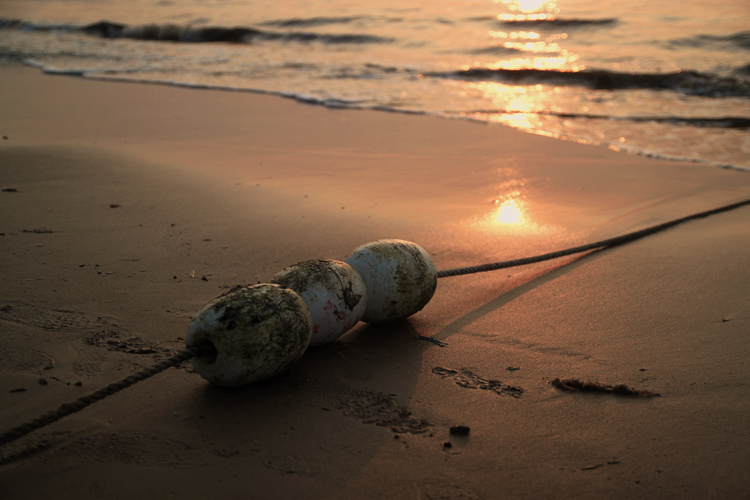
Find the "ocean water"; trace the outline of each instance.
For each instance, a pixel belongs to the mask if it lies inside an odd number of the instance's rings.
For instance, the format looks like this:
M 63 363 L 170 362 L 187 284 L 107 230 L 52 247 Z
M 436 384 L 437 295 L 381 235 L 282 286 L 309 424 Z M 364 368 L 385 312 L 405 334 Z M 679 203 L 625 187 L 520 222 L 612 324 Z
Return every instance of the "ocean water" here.
M 16 60 L 53 72 L 68 73 L 94 79 L 112 79 L 275 93 L 308 103 L 336 107 L 368 108 L 407 113 L 421 113 L 501 124 L 566 140 L 603 144 L 615 149 L 653 156 L 701 161 L 709 168 L 720 166 L 750 170 L 750 4 L 745 0 L 598 0 L 385 0 L 381 1 L 337 0 L 3 0 L 0 4 L 0 58 Z

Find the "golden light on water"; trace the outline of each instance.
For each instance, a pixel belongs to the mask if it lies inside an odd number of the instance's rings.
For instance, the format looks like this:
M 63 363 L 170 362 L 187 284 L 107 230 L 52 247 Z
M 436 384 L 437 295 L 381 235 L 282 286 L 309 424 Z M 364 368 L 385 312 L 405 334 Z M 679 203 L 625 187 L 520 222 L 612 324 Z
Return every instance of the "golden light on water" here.
M 535 218 L 540 214 L 533 198 L 529 196 L 530 190 L 526 184 L 532 180 L 522 177 L 516 169 L 508 167 L 504 167 L 496 169 L 498 183 L 491 187 L 495 195 L 486 200 L 489 206 L 485 205 L 483 210 L 474 217 L 463 222 L 473 230 L 490 235 L 545 235 L 555 231 L 560 228 L 541 223 Z
M 500 81 L 463 81 L 457 84 L 461 86 L 460 95 L 480 100 L 488 104 L 480 111 L 461 113 L 462 116 L 469 116 L 480 120 L 498 123 L 548 136 L 560 137 L 556 132 L 547 130 L 542 125 L 551 121 L 546 117 L 562 111 L 556 103 L 565 86 L 555 86 L 553 80 L 533 80 L 540 75 L 533 72 L 576 72 L 584 70 L 585 66 L 579 63 L 580 56 L 561 46 L 569 36 L 565 32 L 550 33 L 527 30 L 492 30 L 487 33 L 505 48 L 517 52 L 517 57 L 506 57 L 492 61 L 474 61 L 464 66 L 464 71 L 479 67 L 492 71 L 519 72 L 498 74 Z M 553 19 L 560 11 L 555 0 L 493 0 L 499 4 L 504 4 L 509 14 L 499 14 L 497 19 L 512 21 L 546 20 Z M 497 111 L 483 111 L 487 109 Z
M 490 64 L 486 64 L 487 69 L 504 69 L 508 70 L 519 69 L 527 69 L 581 71 L 585 66 L 573 64 L 579 59 L 578 55 L 561 47 L 556 41 L 568 38 L 566 33 L 549 36 L 542 40 L 540 33 L 523 31 L 513 32 L 492 31 L 488 34 L 493 38 L 503 41 L 502 46 L 506 48 L 529 54 L 529 56 L 506 59 Z
M 516 6 L 522 12 L 533 12 L 541 10 L 554 11 L 556 8 L 556 2 L 548 0 L 508 0 L 506 3 L 510 6 Z
M 522 178 L 511 168 L 502 168 L 497 171 L 498 177 L 507 179 L 495 186 L 497 195 L 487 201 L 492 207 L 487 207 L 475 217 L 465 220 L 460 224 L 472 232 L 494 238 L 505 236 L 546 237 L 564 230 L 564 228 L 543 220 L 545 216 L 538 201 L 534 199 L 533 190 L 526 187 L 527 179 Z
M 522 206 L 520 200 L 512 198 L 500 203 L 500 200 L 495 200 L 498 205 L 497 209 L 490 215 L 498 224 L 517 225 L 525 224 L 526 219 L 522 210 Z
M 506 48 L 535 53 L 560 53 L 561 51 L 560 47 L 555 43 L 551 44 L 544 41 L 539 42 L 506 42 L 502 45 Z M 554 58 L 559 62 L 560 58 Z
M 518 51 L 524 55 L 514 59 L 504 59 L 494 64 L 484 65 L 489 69 L 505 69 L 509 70 L 524 69 L 578 71 L 583 70 L 583 66 L 573 64 L 578 60 L 579 56 L 561 47 L 558 42 L 568 39 L 568 33 L 549 33 L 544 35 L 535 31 L 519 30 L 515 31 L 493 30 L 488 33 L 491 38 L 501 41 L 504 48 Z M 537 0 L 496 0 L 497 3 L 503 2 L 512 13 L 505 13 L 496 15 L 499 20 L 508 22 L 529 21 L 547 21 L 555 19 L 556 14 L 560 12 L 555 1 Z
M 462 82 L 462 90 L 467 95 L 479 95 L 491 103 L 492 107 L 503 111 L 499 113 L 476 112 L 471 115 L 482 120 L 504 124 L 516 128 L 527 130 L 539 129 L 541 125 L 540 114 L 546 109 L 550 109 L 552 97 L 547 89 L 542 86 L 516 86 L 493 82 Z
M 487 212 L 472 223 L 474 227 L 490 232 L 523 231 L 527 229 L 534 230 L 535 225 L 531 222 L 526 203 L 524 191 L 525 179 L 516 177 L 517 173 L 510 169 L 502 169 L 497 172 L 501 176 L 510 176 L 506 180 L 495 187 L 497 194 L 492 201 L 492 209 Z
M 528 57 L 521 57 L 515 65 L 511 60 L 496 64 L 492 69 L 523 69 L 530 68 L 542 70 L 562 70 L 577 71 L 584 68 L 571 65 L 580 57 L 560 47 L 557 42 L 568 37 L 567 33 L 555 33 L 543 37 L 540 33 L 532 31 L 490 31 L 489 36 L 496 39 L 505 40 L 502 47 L 522 52 L 533 54 L 531 64 Z M 526 21 L 546 21 L 553 20 L 560 11 L 555 0 L 493 0 L 497 3 L 503 3 L 511 13 L 498 14 L 497 18 L 501 21 L 511 22 Z
M 506 14 L 500 15 L 497 17 L 501 20 L 542 20 L 550 18 L 560 10 L 557 6 L 557 2 L 553 0 L 493 0 L 497 3 L 504 3 L 510 11 L 520 12 L 520 15 Z
M 497 16 L 499 20 L 504 21 L 538 21 L 552 19 L 555 17 L 550 14 L 545 14 L 522 14 L 518 15 L 510 14 L 501 14 Z
M 495 31 L 490 31 L 490 36 L 494 38 L 513 39 L 526 39 L 537 40 L 542 36 L 538 33 L 534 32 L 520 31 L 508 33 L 509 32 Z

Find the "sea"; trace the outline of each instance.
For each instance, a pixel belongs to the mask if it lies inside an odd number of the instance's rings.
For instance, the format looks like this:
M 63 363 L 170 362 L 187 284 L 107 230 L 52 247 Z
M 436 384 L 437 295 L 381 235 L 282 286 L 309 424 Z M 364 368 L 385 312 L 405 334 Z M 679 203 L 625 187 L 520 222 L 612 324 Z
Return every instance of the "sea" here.
M 559 139 L 605 145 L 616 150 L 655 157 L 699 162 L 707 166 L 750 170 L 750 3 L 745 0 L 402 0 L 0 0 L 0 59 L 19 61 L 51 73 L 74 75 L 90 79 L 128 81 L 275 94 L 311 105 L 430 115 L 507 126 Z

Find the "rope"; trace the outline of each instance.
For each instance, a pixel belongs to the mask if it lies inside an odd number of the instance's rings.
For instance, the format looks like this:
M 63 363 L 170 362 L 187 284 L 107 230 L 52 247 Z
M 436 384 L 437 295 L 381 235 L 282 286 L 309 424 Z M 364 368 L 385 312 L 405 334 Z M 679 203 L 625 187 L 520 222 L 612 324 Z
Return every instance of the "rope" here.
M 0 435 L 0 446 L 10 443 L 30 433 L 35 430 L 53 423 L 65 417 L 82 410 L 93 403 L 103 399 L 174 366 L 201 354 L 203 351 L 203 347 L 192 347 L 179 352 L 157 363 L 93 393 L 82 397 L 71 403 L 64 404 L 57 409 Z
M 0 435 L 0 447 L 10 443 L 40 428 L 44 427 L 85 408 L 94 403 L 192 358 L 207 352 L 207 347 L 194 346 L 179 352 L 157 363 L 93 393 L 82 397 L 71 403 L 64 404 L 57 409 Z M 667 229 L 685 222 L 729 211 L 750 204 L 750 200 L 743 201 L 707 211 L 698 213 L 616 237 L 589 244 L 527 258 L 440 271 L 437 273 L 439 278 L 449 277 L 489 271 L 535 263 L 596 249 L 621 245 Z
M 525 265 L 549 260 L 597 249 L 617 246 L 657 233 L 686 222 L 733 210 L 750 204 L 750 199 L 718 208 L 694 214 L 616 237 L 572 248 L 520 259 L 438 271 L 437 277 L 441 278 L 457 276 L 489 271 Z

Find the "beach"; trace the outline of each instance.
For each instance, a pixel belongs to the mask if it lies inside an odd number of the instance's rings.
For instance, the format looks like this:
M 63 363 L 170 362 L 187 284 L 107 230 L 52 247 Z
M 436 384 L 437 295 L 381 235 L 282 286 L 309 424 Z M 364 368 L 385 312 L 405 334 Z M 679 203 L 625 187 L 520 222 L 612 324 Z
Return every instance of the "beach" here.
M 212 387 L 186 364 L 149 379 L 0 449 L 0 488 L 3 498 L 250 498 L 257 499 L 746 498 L 750 485 L 750 423 L 747 393 L 750 380 L 750 211 L 747 207 L 683 225 L 620 247 L 513 269 L 440 280 L 433 301 L 407 321 L 379 327 L 361 324 L 332 344 L 311 349 L 281 377 L 236 391 Z M 265 282 L 285 266 L 307 259 L 342 259 L 358 245 L 384 238 L 408 239 L 426 248 L 439 270 L 524 257 L 595 241 L 750 198 L 750 175 L 745 172 L 626 154 L 608 148 L 539 136 L 499 126 L 426 116 L 311 106 L 270 95 L 79 79 L 6 63 L 0 67 L 0 234 L 3 283 L 0 292 L 0 431 L 6 431 L 182 350 L 187 325 L 204 304 L 235 286 Z M 563 390 L 550 383 L 559 377 L 659 393 L 655 397 Z

